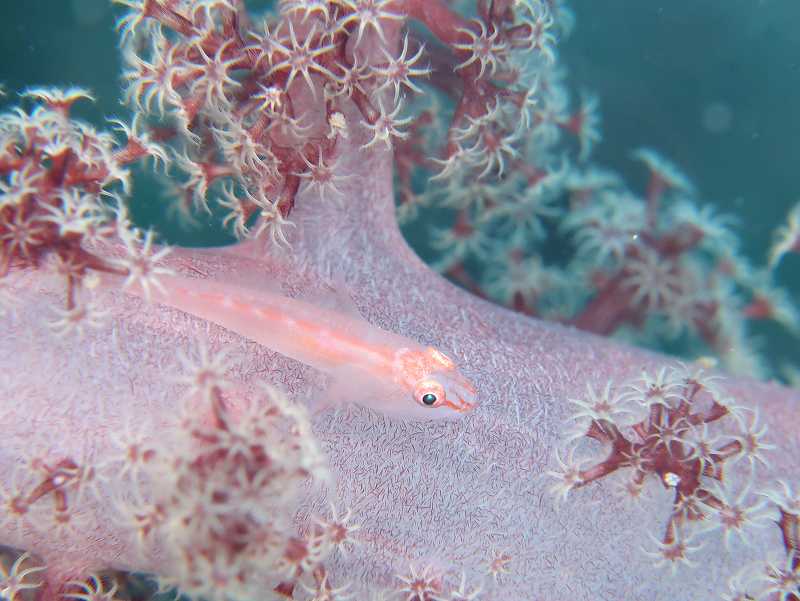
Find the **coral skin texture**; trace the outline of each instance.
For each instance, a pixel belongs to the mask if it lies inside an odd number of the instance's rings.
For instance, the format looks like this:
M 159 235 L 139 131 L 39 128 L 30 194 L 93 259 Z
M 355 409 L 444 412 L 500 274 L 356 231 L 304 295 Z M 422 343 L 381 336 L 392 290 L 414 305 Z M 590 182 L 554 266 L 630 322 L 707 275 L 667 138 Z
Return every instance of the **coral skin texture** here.
M 411 565 L 438 571 L 449 581 L 483 582 L 482 599 L 633 599 L 662 600 L 719 598 L 739 567 L 782 549 L 778 528 L 755 529 L 748 547 L 735 540 L 727 549 L 716 536 L 693 556 L 697 568 L 681 568 L 677 575 L 658 568 L 642 550 L 661 537 L 671 509 L 672 493 L 656 483 L 638 507 L 617 496 L 612 477 L 575 491 L 557 507 L 547 472 L 555 467 L 555 450 L 566 446 L 573 406 L 567 400 L 581 397 L 590 382 L 595 388 L 662 366 L 670 360 L 570 329 L 520 316 L 471 296 L 430 271 L 406 245 L 396 225 L 391 185 L 391 158 L 388 153 L 359 151 L 355 138 L 341 165 L 352 175 L 342 208 L 299 197 L 291 258 L 249 259 L 249 249 L 175 253 L 172 264 L 217 278 L 257 281 L 291 277 L 298 267 L 337 274 L 367 321 L 438 348 L 454 358 L 479 391 L 480 408 L 462 419 L 403 422 L 355 406 L 317 412 L 313 423 L 335 474 L 338 505 L 350 507 L 361 528 L 354 551 L 329 563 L 334 581 L 353 580 L 357 587 L 392 588 Z M 195 317 L 114 291 L 106 303 L 112 317 L 103 329 L 88 332 L 80 344 L 73 338 L 56 338 L 46 329 L 44 316 L 60 301 L 43 276 L 34 273 L 11 278 L 20 302 L 9 330 L 0 337 L 0 415 L 4 432 L 0 442 L 0 482 L 10 483 L 13 466 L 36 452 L 101 459 L 113 452 L 112 440 L 127 430 L 165 434 L 175 420 L 181 389 L 170 380 L 177 368 L 175 353 L 201 340 L 238 358 L 232 378 L 244 387 L 261 380 L 282 384 L 298 400 L 310 389 L 320 395 L 322 379 L 312 370 Z M 114 480 L 102 484 L 100 498 L 83 501 L 78 531 L 38 531 L 1 522 L 0 543 L 34 551 L 47 562 L 50 586 L 106 567 L 162 572 L 157 546 L 140 551 L 131 530 L 114 516 Z M 724 386 L 742 404 L 757 407 L 777 449 L 769 454 L 771 470 L 762 469 L 755 487 L 767 487 L 777 478 L 798 481 L 798 395 L 775 385 L 731 379 Z M 498 552 L 511 556 L 504 573 L 492 579 L 487 565 Z M 597 443 L 591 456 L 600 460 L 607 451 Z M 300 514 L 317 509 L 312 501 Z

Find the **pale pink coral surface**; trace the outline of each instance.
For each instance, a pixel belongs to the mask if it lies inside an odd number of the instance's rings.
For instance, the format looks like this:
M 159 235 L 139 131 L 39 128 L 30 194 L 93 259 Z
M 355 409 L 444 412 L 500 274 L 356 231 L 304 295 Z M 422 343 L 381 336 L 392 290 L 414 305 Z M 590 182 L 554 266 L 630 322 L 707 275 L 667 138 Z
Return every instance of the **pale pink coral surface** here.
M 548 471 L 557 469 L 556 451 L 568 448 L 575 406 L 568 400 L 583 398 L 587 384 L 602 388 L 610 377 L 617 383 L 674 361 L 573 330 L 523 317 L 470 296 L 431 272 L 404 243 L 394 220 L 389 154 L 351 152 L 343 168 L 357 176 L 348 183 L 342 208 L 312 200 L 298 203 L 291 258 L 270 257 L 262 266 L 233 252 L 181 252 L 174 263 L 213 277 L 250 281 L 290 278 L 299 288 L 307 274 L 330 273 L 343 280 L 363 316 L 371 323 L 437 347 L 454 358 L 479 390 L 479 409 L 458 421 L 402 422 L 354 407 L 319 413 L 314 422 L 336 478 L 336 504 L 352 508 L 359 544 L 345 557 L 334 557 L 330 565 L 334 582 L 353 581 L 356 590 L 402 589 L 400 577 L 429 568 L 452 590 L 465 572 L 467 584 L 484 586 L 480 599 L 714 599 L 727 590 L 727 580 L 749 563 L 782 553 L 780 531 L 772 525 L 752 530 L 747 546 L 734 537 L 727 548 L 718 532 L 698 538 L 705 546 L 693 554 L 695 568 L 657 569 L 645 550 L 654 551 L 671 511 L 673 494 L 656 481 L 648 484 L 646 496 L 637 507 L 616 492 L 620 481 L 613 476 L 573 492 L 558 506 Z M 128 430 L 167 436 L 177 417 L 180 388 L 171 381 L 179 368 L 175 353 L 205 340 L 214 349 L 226 348 L 237 358 L 234 379 L 245 384 L 261 380 L 285 385 L 291 396 L 303 400 L 311 382 L 318 396 L 323 380 L 310 369 L 194 317 L 115 292 L 106 304 L 112 315 L 103 329 L 87 332 L 83 339 L 54 337 L 46 324 L 59 301 L 46 278 L 30 274 L 10 279 L 19 302 L 0 339 L 0 413 L 4 431 L 0 443 L 0 478 L 7 495 L 15 465 L 37 454 L 101 460 L 115 452 L 112 440 Z M 16 523 L 0 513 L 0 543 L 35 551 L 47 562 L 52 583 L 109 566 L 164 573 L 157 548 L 141 554 L 131 531 L 116 514 L 114 480 L 104 483 L 98 500 L 86 498 L 79 531 Z M 798 395 L 775 385 L 730 379 L 721 384 L 738 403 L 758 408 L 776 450 L 767 454 L 772 469 L 762 469 L 754 488 L 773 489 L 777 478 L 798 481 Z M 587 458 L 600 461 L 608 450 L 589 440 L 580 450 Z M 500 574 L 489 576 L 489 563 L 502 553 L 511 557 Z M 742 469 L 732 468 L 725 477 L 734 483 Z M 301 509 L 302 516 L 322 506 L 317 502 Z

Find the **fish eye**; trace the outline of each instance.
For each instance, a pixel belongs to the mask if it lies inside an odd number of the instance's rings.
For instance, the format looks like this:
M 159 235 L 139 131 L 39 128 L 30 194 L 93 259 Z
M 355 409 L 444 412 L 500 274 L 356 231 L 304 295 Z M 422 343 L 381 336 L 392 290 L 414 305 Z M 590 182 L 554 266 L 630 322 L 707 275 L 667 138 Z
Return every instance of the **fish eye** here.
M 412 397 L 421 405 L 431 408 L 436 408 L 441 406 L 446 400 L 445 390 L 439 382 L 431 378 L 424 378 L 417 383 Z
M 426 393 L 422 398 L 422 403 L 426 405 L 431 406 L 435 404 L 437 400 L 437 398 L 435 394 L 431 393 Z

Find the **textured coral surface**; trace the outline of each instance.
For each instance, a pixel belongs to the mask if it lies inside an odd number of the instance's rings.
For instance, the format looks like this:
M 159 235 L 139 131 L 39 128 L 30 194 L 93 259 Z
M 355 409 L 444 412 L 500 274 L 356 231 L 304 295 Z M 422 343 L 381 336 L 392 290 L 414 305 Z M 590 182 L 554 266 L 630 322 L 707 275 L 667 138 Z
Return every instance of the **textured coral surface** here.
M 457 289 L 423 265 L 401 239 L 393 213 L 389 154 L 354 150 L 345 154 L 341 172 L 357 175 L 343 188 L 347 210 L 298 202 L 291 259 L 252 260 L 248 244 L 233 250 L 175 253 L 172 267 L 213 278 L 259 283 L 300 273 L 333 273 L 369 322 L 439 348 L 453 357 L 479 390 L 480 408 L 460 420 L 402 422 L 367 411 L 356 405 L 318 411 L 313 426 L 328 456 L 335 481 L 326 497 L 352 510 L 357 544 L 348 553 L 331 556 L 327 567 L 333 583 L 352 583 L 359 599 L 382 589 L 405 591 L 396 598 L 433 599 L 435 594 L 409 592 L 407 581 L 430 579 L 443 599 L 458 587 L 464 574 L 467 587 L 482 587 L 481 599 L 718 599 L 741 567 L 783 550 L 779 529 L 772 524 L 750 531 L 747 545 L 734 536 L 727 545 L 718 532 L 698 537 L 703 546 L 692 553 L 693 568 L 681 564 L 675 573 L 656 567 L 653 557 L 672 511 L 674 493 L 656 479 L 648 480 L 638 505 L 619 493 L 615 474 L 573 491 L 558 504 L 548 471 L 558 470 L 556 451 L 564 458 L 574 429 L 572 399 L 584 398 L 587 385 L 601 389 L 610 378 L 617 383 L 675 361 L 500 309 Z M 98 465 L 115 453 L 114 441 L 130 432 L 168 438 L 179 416 L 180 387 L 173 380 L 180 367 L 175 354 L 205 341 L 212 350 L 226 349 L 236 359 L 231 377 L 243 390 L 261 380 L 284 386 L 292 399 L 324 398 L 324 380 L 311 370 L 214 325 L 119 292 L 110 292 L 103 302 L 112 315 L 106 326 L 83 337 L 54 337 L 42 319 L 63 292 L 42 274 L 12 274 L 10 282 L 19 302 L 0 339 L 0 413 L 4 431 L 0 443 L 0 480 L 7 500 L 20 463 L 38 456 L 79 458 Z M 50 587 L 107 567 L 170 575 L 162 540 L 142 547 L 117 509 L 122 501 L 115 473 L 109 470 L 94 495 L 86 495 L 72 523 L 64 527 L 0 514 L 0 543 L 32 551 L 45 560 Z M 777 479 L 798 480 L 798 395 L 771 384 L 729 379 L 719 384 L 737 404 L 758 409 L 776 450 L 764 454 L 770 467 L 760 469 L 751 489 L 769 490 Z M 746 459 L 725 470 L 725 479 L 735 492 L 749 473 Z M 609 449 L 588 439 L 579 448 L 590 463 L 603 460 Z M 313 497 L 302 507 L 297 520 L 326 507 L 322 498 Z

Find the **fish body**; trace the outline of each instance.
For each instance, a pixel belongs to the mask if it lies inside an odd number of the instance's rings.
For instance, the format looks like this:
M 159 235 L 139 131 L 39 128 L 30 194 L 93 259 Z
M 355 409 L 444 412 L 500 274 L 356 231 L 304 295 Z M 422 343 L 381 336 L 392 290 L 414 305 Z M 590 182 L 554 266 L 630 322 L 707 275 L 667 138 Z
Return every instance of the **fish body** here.
M 355 402 L 388 414 L 415 419 L 453 418 L 467 413 L 476 407 L 474 386 L 459 371 L 451 359 L 433 347 L 426 347 L 413 340 L 370 324 L 358 315 L 322 307 L 310 302 L 266 291 L 250 289 L 214 281 L 169 275 L 161 277 L 157 301 L 217 324 L 279 353 L 332 375 L 334 380 L 329 402 Z

